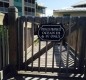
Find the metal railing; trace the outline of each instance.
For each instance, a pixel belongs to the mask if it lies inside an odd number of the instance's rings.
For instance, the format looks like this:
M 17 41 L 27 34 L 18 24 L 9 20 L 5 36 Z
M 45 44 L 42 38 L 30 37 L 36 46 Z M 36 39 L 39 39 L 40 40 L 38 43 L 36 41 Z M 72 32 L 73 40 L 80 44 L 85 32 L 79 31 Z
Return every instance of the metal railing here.
M 37 9 L 36 12 L 39 13 L 45 14 L 45 10 L 42 9 L 42 10 Z
M 8 12 L 8 8 L 4 8 L 4 11 L 7 12 Z
M 35 12 L 31 12 L 25 11 L 25 15 L 31 16 L 35 16 Z
M 0 0 L 0 1 L 4 1 L 9 2 L 9 0 Z
M 30 7 L 35 8 L 35 4 L 27 2 L 24 2 L 24 5 Z
M 8 12 L 8 8 L 2 7 L 0 7 L 0 11 L 6 13 L 4 12 Z
M 4 11 L 3 7 L 0 7 L 0 11 Z

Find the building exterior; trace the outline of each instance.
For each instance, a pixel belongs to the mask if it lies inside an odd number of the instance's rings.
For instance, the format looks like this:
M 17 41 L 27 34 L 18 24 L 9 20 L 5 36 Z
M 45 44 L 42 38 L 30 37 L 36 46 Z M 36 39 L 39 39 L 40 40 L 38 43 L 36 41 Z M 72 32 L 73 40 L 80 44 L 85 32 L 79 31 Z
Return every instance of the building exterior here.
M 22 0 L 22 11 L 24 15 L 30 15 L 35 16 L 36 14 L 36 7 L 35 0 Z
M 4 13 L 8 12 L 9 2 L 9 0 L 0 0 L 0 12 Z
M 75 16 L 73 17 L 82 16 L 86 16 L 86 0 L 82 1 L 72 6 L 73 7 L 63 9 L 53 10 L 53 16 Z
M 38 4 L 36 2 L 36 16 L 41 16 L 46 13 L 45 12 L 46 7 L 42 6 L 44 5 Z
M 9 12 L 8 11 L 8 7 L 11 6 L 13 6 L 17 7 L 19 12 L 19 16 L 25 15 L 36 16 L 36 12 L 37 14 L 36 10 L 37 12 L 38 10 L 36 6 L 36 0 L 0 0 L 0 12 L 5 13 Z M 40 8 L 43 9 L 45 8 Z M 42 12 L 41 14 L 43 14 Z
M 54 10 L 53 12 L 53 16 L 57 17 L 58 15 L 59 17 L 66 16 L 71 16 L 75 17 L 80 16 L 86 16 L 86 8 L 65 8 L 67 9 Z

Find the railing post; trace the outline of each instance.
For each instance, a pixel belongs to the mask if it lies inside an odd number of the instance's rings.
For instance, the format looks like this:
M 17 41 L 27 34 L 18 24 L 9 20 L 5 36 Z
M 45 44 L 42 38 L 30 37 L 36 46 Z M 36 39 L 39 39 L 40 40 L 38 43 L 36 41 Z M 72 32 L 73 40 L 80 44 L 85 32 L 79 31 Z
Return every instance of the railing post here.
M 18 11 L 16 7 L 9 7 L 8 9 L 8 13 L 9 25 L 8 29 L 9 43 L 9 64 L 16 65 L 17 63 L 17 30 L 16 21 L 18 17 Z

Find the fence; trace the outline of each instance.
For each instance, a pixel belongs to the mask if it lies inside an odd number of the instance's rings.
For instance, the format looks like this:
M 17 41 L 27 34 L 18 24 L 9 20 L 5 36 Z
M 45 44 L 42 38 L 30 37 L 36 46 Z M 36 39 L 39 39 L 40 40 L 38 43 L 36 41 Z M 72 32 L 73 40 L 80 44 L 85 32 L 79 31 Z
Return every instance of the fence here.
M 33 76 L 42 77 L 46 77 L 50 78 L 51 77 L 57 79 L 55 78 L 62 79 L 85 79 L 86 75 L 85 76 L 86 68 L 86 48 L 86 35 L 85 37 L 86 31 L 86 17 L 73 17 L 69 18 L 65 17 L 38 17 L 24 16 L 18 17 L 18 12 L 15 7 L 11 7 L 7 10 L 9 11 L 8 16 L 8 20 L 5 15 L 6 20 L 12 21 L 7 23 L 9 23 L 10 24 L 5 23 L 6 21 L 4 20 L 4 27 L 2 27 L 4 35 L 0 35 L 0 42 L 2 42 L 2 44 L 0 44 L 0 55 L 4 57 L 4 58 L 0 57 L 2 67 L 13 65 L 10 68 L 15 70 L 14 67 L 15 67 L 18 72 L 20 76 Z M 61 42 L 45 41 L 41 41 L 38 39 L 35 40 L 35 36 L 37 36 L 37 30 L 41 24 L 50 24 L 48 23 L 53 24 L 62 23 L 66 30 L 64 42 L 65 40 L 66 42 L 64 46 Z M 29 71 L 31 71 L 27 74 L 22 74 L 24 73 L 20 70 Z M 44 72 L 44 74 L 42 75 L 39 74 L 42 72 Z M 50 72 L 50 76 L 46 73 Z M 28 24 L 32 26 L 30 26 L 28 28 Z M 7 74 L 5 74 L 5 77 L 7 77 Z M 6 30 L 6 34 L 4 33 Z M 36 75 L 35 73 L 34 71 L 36 71 Z M 11 71 L 9 75 L 12 73 Z M 45 73 L 48 75 L 44 75 Z M 13 76 L 15 75 L 11 75 L 11 77 Z M 5 27 L 8 26 L 8 28 Z M 4 65 L 3 63 L 4 60 Z M 58 75 L 56 75 L 57 74 L 58 72 Z M 8 37 L 9 35 L 9 39 Z M 36 42 L 38 43 L 35 43 Z M 7 65 L 8 64 L 10 65 Z M 54 74 L 55 72 L 55 75 Z
M 8 37 L 8 31 L 7 26 L 3 26 L 3 22 L 2 24 L 3 20 L 4 14 L 0 14 L 0 19 L 1 17 L 0 22 L 0 70 L 2 70 L 4 66 L 5 68 L 6 64 L 7 66 L 9 62 L 8 55 L 9 57 L 9 50 L 8 46 L 9 48 Z

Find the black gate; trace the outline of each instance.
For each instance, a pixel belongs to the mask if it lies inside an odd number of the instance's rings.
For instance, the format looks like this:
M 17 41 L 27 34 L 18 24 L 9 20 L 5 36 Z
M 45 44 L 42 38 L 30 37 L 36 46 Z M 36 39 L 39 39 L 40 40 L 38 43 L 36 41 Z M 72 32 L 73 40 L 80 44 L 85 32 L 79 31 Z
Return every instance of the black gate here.
M 69 17 L 71 18 L 63 17 L 33 17 L 27 16 L 29 17 L 20 17 L 18 20 L 18 22 L 19 26 L 17 27 L 23 27 L 21 28 L 23 29 L 21 32 L 20 28 L 19 29 L 20 31 L 19 33 L 23 32 L 22 33 L 23 35 L 22 39 L 23 41 L 20 47 L 21 49 L 21 46 L 25 46 L 23 48 L 23 53 L 22 51 L 23 60 L 20 56 L 20 61 L 22 60 L 21 64 L 20 62 L 19 64 L 19 70 L 30 71 L 32 71 L 26 74 L 25 75 L 26 76 L 31 76 L 46 77 L 50 78 L 49 77 L 65 79 L 74 78 L 72 79 L 76 78 L 79 79 L 80 77 L 80 80 L 84 78 L 85 68 L 85 45 L 86 43 L 85 38 L 86 40 L 85 33 L 85 17 L 79 17 L 81 18 L 75 17 Z M 61 42 L 51 41 L 40 41 L 37 35 L 38 35 L 37 32 L 40 25 L 41 24 L 56 24 L 58 23 L 62 23 L 66 31 L 65 37 Z M 22 73 L 22 71 L 19 71 L 19 75 L 20 74 L 24 76 Z M 19 36 L 19 43 L 20 41 L 20 34 Z M 32 43 L 30 44 L 28 46 L 28 43 Z M 21 53 L 19 54 L 20 55 L 21 55 Z
M 80 79 L 85 79 L 86 75 L 85 76 L 86 70 L 86 48 L 86 35 L 85 37 L 86 31 L 86 17 L 36 17 L 26 16 L 23 16 L 13 19 L 14 23 L 9 23 L 8 29 L 9 37 L 9 61 L 10 59 L 9 64 L 15 64 L 19 76 L 32 77 L 48 78 L 59 79 L 77 79 L 82 80 Z M 57 23 L 61 23 L 65 29 L 65 36 L 63 40 L 59 42 L 55 41 L 40 41 L 40 39 L 38 37 L 38 30 L 40 25 L 43 24 L 59 24 Z M 9 12 L 9 19 L 13 18 L 10 13 Z M 13 44 L 15 46 L 12 46 L 12 42 Z M 13 53 L 12 55 L 12 51 L 13 49 Z M 14 38 L 14 42 L 13 40 Z

